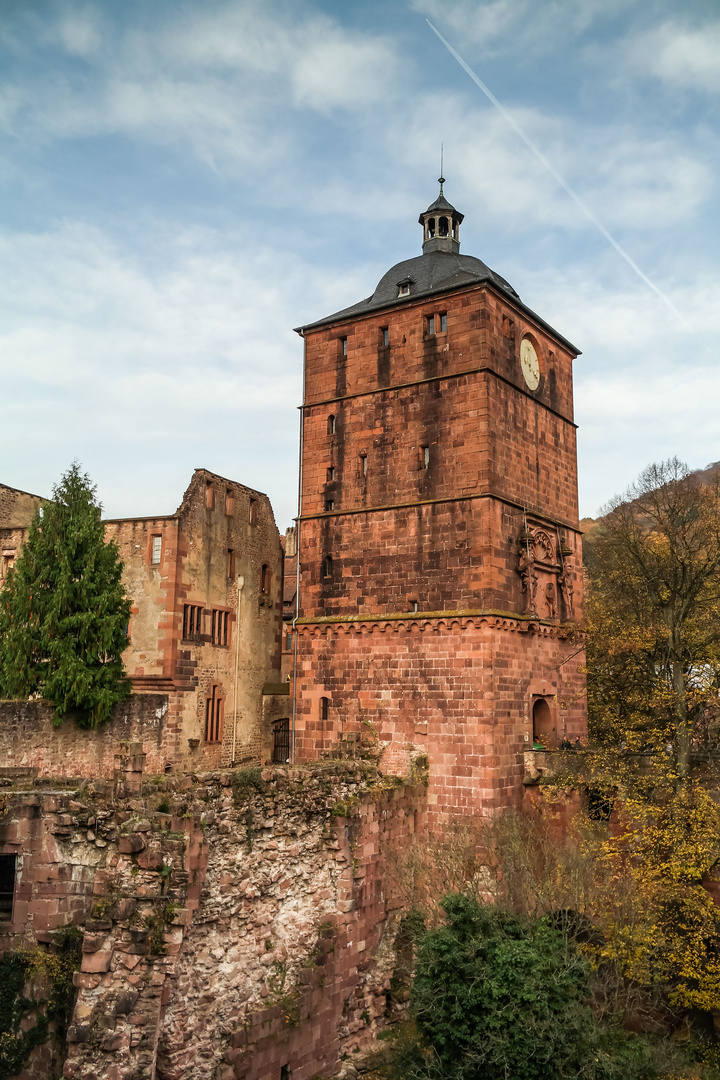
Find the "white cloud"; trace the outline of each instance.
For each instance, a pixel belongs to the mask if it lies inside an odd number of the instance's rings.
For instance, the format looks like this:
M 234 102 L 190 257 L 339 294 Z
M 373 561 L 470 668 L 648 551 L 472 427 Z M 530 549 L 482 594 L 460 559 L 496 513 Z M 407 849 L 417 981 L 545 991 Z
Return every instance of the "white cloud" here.
M 671 19 L 631 41 L 630 50 L 632 60 L 640 69 L 650 73 L 666 83 L 677 87 L 711 93 L 715 93 L 720 90 L 720 21 L 710 21 L 701 26 L 689 27 Z

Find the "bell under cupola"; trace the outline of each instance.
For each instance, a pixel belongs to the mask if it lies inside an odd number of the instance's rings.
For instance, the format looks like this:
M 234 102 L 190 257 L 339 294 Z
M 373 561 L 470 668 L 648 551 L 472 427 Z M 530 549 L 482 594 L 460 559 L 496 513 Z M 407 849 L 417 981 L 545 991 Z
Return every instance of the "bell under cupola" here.
M 440 186 L 439 196 L 418 219 L 423 228 L 423 254 L 437 251 L 458 254 L 460 249 L 459 234 L 459 227 L 463 219 L 464 215 L 455 209 L 445 198 L 443 193 L 444 177 L 438 179 Z

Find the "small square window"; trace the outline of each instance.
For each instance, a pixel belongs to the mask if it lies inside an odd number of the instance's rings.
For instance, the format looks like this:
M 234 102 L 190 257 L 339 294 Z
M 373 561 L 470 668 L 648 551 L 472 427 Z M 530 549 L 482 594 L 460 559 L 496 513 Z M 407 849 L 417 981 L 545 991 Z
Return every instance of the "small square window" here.
M 426 318 L 426 330 L 428 336 L 435 336 L 435 316 L 431 315 Z
M 398 284 L 398 297 L 404 297 L 410 294 L 410 282 L 402 282 Z
M 327 482 L 333 482 L 335 479 L 335 467 L 331 466 L 327 468 L 327 472 L 326 476 Z
M 447 332 L 447 315 L 448 314 L 444 313 L 439 316 L 440 322 L 440 332 L 443 333 Z
M 325 512 L 334 511 L 335 503 L 333 499 L 325 499 Z
M 158 535 L 152 536 L 151 555 L 151 565 L 158 565 L 161 563 L 162 553 L 162 536 Z

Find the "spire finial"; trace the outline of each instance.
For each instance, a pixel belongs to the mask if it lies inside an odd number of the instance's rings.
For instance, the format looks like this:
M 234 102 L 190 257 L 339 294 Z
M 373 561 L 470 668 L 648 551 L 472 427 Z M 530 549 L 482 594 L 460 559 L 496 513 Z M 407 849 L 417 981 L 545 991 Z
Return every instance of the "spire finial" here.
M 445 180 L 443 173 L 443 164 L 444 148 L 444 144 L 441 143 L 441 161 L 440 176 L 438 179 L 440 186 L 440 195 L 443 195 L 443 187 Z

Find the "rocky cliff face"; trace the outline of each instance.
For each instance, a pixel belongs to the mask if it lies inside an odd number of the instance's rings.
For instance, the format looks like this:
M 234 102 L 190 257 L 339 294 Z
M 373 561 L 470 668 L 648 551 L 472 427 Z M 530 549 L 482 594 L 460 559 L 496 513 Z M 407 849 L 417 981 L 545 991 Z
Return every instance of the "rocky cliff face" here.
M 381 778 L 372 762 L 334 761 L 298 768 L 259 769 L 143 781 L 137 754 L 129 752 L 114 784 L 96 781 L 77 791 L 7 791 L 5 816 L 0 823 L 0 849 L 20 852 L 13 921 L 3 942 L 10 948 L 39 941 L 51 950 L 54 930 L 71 920 L 84 927 L 82 966 L 74 975 L 77 997 L 67 1034 L 63 1075 L 81 1080 L 180 1080 L 291 1077 L 296 1080 L 335 1075 L 392 1015 L 393 944 L 400 914 L 387 871 L 424 821 L 424 790 Z

